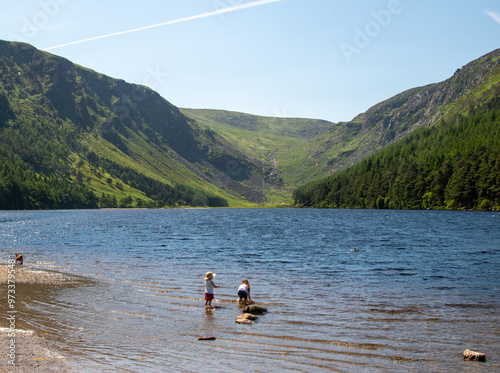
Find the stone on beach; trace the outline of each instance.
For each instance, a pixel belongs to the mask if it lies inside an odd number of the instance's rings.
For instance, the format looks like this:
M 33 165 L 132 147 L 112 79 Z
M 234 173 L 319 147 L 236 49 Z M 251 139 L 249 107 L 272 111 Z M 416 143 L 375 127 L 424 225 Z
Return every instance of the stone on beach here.
M 243 310 L 244 313 L 254 314 L 255 315 L 259 315 L 263 314 L 267 312 L 267 308 L 262 306 L 256 305 L 252 305 L 245 307 Z
M 485 354 L 467 349 L 467 350 L 464 351 L 463 355 L 463 359 L 466 360 L 485 361 L 486 359 L 486 358 Z

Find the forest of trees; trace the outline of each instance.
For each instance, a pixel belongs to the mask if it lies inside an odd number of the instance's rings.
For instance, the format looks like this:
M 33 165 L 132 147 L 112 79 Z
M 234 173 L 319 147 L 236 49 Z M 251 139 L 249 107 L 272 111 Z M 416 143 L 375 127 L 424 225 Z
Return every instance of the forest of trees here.
M 90 189 L 85 185 L 79 185 L 55 176 L 49 177 L 41 176 L 33 171 L 23 162 L 18 160 L 14 163 L 10 159 L 0 156 L 0 210 L 62 209 L 89 208 L 98 208 L 98 199 Z
M 133 188 L 143 191 L 153 202 L 125 197 L 119 200 L 113 195 L 103 193 L 98 196 L 84 180 L 71 177 L 82 173 L 69 161 L 70 152 L 79 147 L 78 134 L 61 121 L 56 124 L 59 128 L 55 130 L 55 124 L 34 118 L 17 118 L 17 124 L 0 126 L 0 210 L 63 209 L 138 207 L 204 206 L 217 207 L 229 205 L 225 199 L 178 183 L 172 186 L 150 178 L 134 170 L 119 165 L 108 160 L 99 159 L 95 154 L 89 153 L 88 162 Z
M 446 123 L 442 123 L 429 128 L 421 128 L 409 136 L 397 142 L 350 168 L 324 179 L 304 185 L 295 190 L 293 196 L 295 205 L 305 207 L 334 208 L 415 209 L 476 209 L 483 210 L 500 209 L 500 98 L 496 98 L 476 109 L 471 109 L 468 116 L 459 116 Z

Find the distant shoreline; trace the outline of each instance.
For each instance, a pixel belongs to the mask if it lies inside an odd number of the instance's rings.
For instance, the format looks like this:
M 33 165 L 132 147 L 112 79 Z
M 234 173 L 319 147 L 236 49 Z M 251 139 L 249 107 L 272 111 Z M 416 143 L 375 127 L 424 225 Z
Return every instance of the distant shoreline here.
M 432 211 L 455 212 L 499 212 L 500 210 L 495 208 L 487 209 L 462 209 L 438 208 L 416 209 L 394 209 L 386 208 L 382 209 L 370 208 L 348 207 L 343 208 L 341 207 L 334 208 L 330 207 L 315 207 L 289 204 L 285 203 L 277 204 L 246 206 L 207 207 L 188 206 L 178 207 L 161 207 L 157 208 L 139 207 L 115 208 L 93 208 L 71 209 L 43 209 L 21 210 L 0 210 L 0 212 L 33 212 L 66 211 L 126 211 L 135 210 L 139 211 L 152 210 L 227 210 L 236 209 L 240 210 L 245 209 L 290 209 L 313 210 L 351 210 L 382 211 Z

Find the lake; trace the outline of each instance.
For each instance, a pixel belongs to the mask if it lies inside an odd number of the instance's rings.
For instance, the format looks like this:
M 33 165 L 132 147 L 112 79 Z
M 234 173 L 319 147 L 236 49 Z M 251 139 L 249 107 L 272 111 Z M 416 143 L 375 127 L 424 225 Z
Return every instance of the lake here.
M 16 252 L 23 252 L 27 268 L 51 270 L 89 277 L 97 281 L 93 285 L 46 291 L 20 305 L 19 321 L 25 326 L 44 336 L 64 354 L 70 355 L 75 366 L 83 372 L 195 372 L 204 371 L 233 372 L 500 372 L 500 212 L 276 209 L 173 209 L 169 210 L 102 210 L 14 212 L 0 212 L 0 253 L 4 263 Z M 249 279 L 253 301 L 269 309 L 254 325 L 237 325 L 234 320 L 242 311 L 237 302 L 237 288 L 243 278 Z M 215 309 L 204 308 L 204 276 L 207 271 L 216 272 Z M 485 353 L 488 362 L 463 362 L 462 353 L 467 348 Z M 214 336 L 215 341 L 199 341 L 198 336 Z

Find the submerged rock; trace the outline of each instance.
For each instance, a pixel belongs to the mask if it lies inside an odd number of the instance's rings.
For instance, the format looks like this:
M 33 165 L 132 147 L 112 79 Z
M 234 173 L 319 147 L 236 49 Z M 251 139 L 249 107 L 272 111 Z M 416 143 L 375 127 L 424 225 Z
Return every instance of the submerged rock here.
M 256 315 L 265 314 L 263 313 L 267 312 L 267 308 L 262 306 L 256 305 L 252 305 L 245 307 L 243 310 L 244 313 L 247 313 Z
M 249 313 L 243 313 L 237 317 L 235 322 L 241 324 L 251 324 L 255 323 L 251 320 L 257 320 L 258 318 L 258 317 Z
M 237 318 L 235 322 L 239 324 L 254 324 L 255 322 L 248 319 L 239 319 Z
M 252 314 L 248 313 L 244 313 L 240 315 L 236 318 L 239 319 L 257 320 L 258 318 L 258 317 Z
M 466 360 L 485 361 L 486 359 L 486 358 L 485 354 L 477 352 L 468 349 L 464 351 L 463 355 L 463 359 Z

